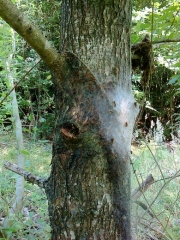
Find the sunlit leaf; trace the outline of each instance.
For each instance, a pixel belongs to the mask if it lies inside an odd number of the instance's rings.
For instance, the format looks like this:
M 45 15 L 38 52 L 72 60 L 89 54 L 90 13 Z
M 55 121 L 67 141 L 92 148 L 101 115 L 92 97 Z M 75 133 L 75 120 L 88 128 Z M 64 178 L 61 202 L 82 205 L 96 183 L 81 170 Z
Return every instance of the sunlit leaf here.
M 169 84 L 173 84 L 177 82 L 180 78 L 180 75 L 176 75 L 172 76 L 172 77 L 169 82 Z
M 30 155 L 29 151 L 25 150 L 21 150 L 20 152 L 25 155 Z
M 19 55 L 17 55 L 18 60 L 22 61 L 23 59 L 23 57 Z
M 47 78 L 47 80 L 50 80 L 51 79 L 51 75 L 48 75 Z
M 180 67 L 180 62 L 179 62 L 175 64 L 174 63 L 174 67 Z

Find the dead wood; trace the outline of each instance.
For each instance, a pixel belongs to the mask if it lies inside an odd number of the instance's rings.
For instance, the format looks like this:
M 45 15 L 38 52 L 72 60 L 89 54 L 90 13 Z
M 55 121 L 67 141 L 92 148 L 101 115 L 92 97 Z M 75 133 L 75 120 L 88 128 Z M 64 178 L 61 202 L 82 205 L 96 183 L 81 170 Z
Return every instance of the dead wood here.
M 131 196 L 133 200 L 133 201 L 137 201 L 138 198 L 149 188 L 154 181 L 154 179 L 152 175 L 153 174 L 149 174 L 145 180 L 145 181 L 142 182 L 141 185 L 132 191 Z
M 19 175 L 23 176 L 25 180 L 29 182 L 30 183 L 35 184 L 42 188 L 44 188 L 44 186 L 46 179 L 42 178 L 24 170 L 21 168 L 20 168 L 15 164 L 13 164 L 7 161 L 4 162 L 4 167 L 12 171 L 13 172 L 17 173 Z

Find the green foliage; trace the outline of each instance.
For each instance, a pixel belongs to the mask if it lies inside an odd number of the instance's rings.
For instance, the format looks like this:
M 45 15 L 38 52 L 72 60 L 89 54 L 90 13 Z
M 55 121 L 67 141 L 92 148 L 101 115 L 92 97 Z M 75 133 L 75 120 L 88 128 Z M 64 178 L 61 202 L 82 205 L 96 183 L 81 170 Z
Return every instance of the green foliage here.
M 50 72 L 46 68 L 42 62 L 38 67 L 33 69 L 28 75 L 25 79 L 23 79 L 16 89 L 17 96 L 20 113 L 20 117 L 23 122 L 23 128 L 27 133 L 27 129 L 30 132 L 36 129 L 40 132 L 39 136 L 43 137 L 47 136 L 47 132 L 53 128 L 51 126 L 44 134 L 42 129 L 41 131 L 40 127 L 46 125 L 41 123 L 41 119 L 48 120 L 53 114 L 54 110 L 53 93 L 53 89 Z M 17 51 L 13 59 L 13 63 L 12 70 L 15 77 L 15 81 L 19 81 L 23 76 L 30 68 L 34 66 L 34 63 L 37 59 L 37 55 L 27 44 L 23 42 L 16 33 L 16 47 Z M 10 27 L 6 23 L 2 21 L 2 27 L 0 24 L 0 32 L 3 37 L 0 41 L 0 53 L 1 67 L 0 76 L 2 80 L 0 83 L 0 102 L 10 90 L 9 82 L 7 78 L 7 73 L 5 63 L 8 57 L 11 53 L 11 34 Z M 1 105 L 0 112 L 0 121 L 1 129 L 5 130 L 10 131 L 13 120 L 11 116 L 12 114 L 11 98 L 8 96 Z
M 142 92 L 141 82 L 140 84 L 141 79 L 141 75 L 139 74 L 137 74 L 133 76 L 132 79 L 132 89 L 134 96 L 136 100 L 140 105 L 141 107 L 144 103 L 144 101 L 145 95 L 143 91 Z
M 137 9 L 133 11 L 133 38 L 136 33 L 136 36 L 140 36 L 145 32 L 146 32 L 153 35 L 153 40 L 165 38 L 166 36 L 166 39 L 170 38 L 172 39 L 180 37 L 178 33 L 180 17 L 179 14 L 179 4 L 178 0 L 174 0 L 176 1 L 168 1 L 168 2 L 163 8 L 162 5 L 157 2 L 153 5 L 148 6 L 147 4 L 142 10 L 142 8 L 138 10 Z
M 6 233 L 8 233 L 9 237 L 11 236 L 17 239 L 46 239 L 50 239 L 50 230 L 48 214 L 48 209 L 46 196 L 44 191 L 36 186 L 25 183 L 25 204 L 22 212 L 13 217 L 15 220 L 10 228 L 4 229 Z M 4 159 L 8 160 L 14 163 L 16 162 L 17 153 L 16 146 L 16 141 L 12 135 L 11 139 L 9 136 L 1 135 L 0 142 L 1 153 L 0 160 L 0 180 L 1 184 L 0 199 L 0 211 L 3 217 L 7 214 L 8 210 L 12 203 L 14 197 L 16 174 L 4 169 L 3 164 Z M 50 171 L 51 151 L 51 145 L 42 143 L 34 143 L 30 142 L 26 138 L 25 143 L 26 152 L 29 153 L 26 157 L 25 165 L 27 170 L 39 176 L 48 177 Z
M 180 42 L 166 42 L 166 40 L 170 40 L 174 41 L 179 38 L 180 15 L 179 14 L 180 8 L 178 0 L 174 0 L 172 1 L 166 1 L 146 2 L 135 1 L 133 9 L 132 30 L 132 43 L 135 44 L 141 41 L 147 33 L 150 35 L 150 39 L 155 42 L 158 41 L 162 41 L 162 44 L 153 44 L 153 52 L 152 57 L 154 58 L 155 66 L 150 77 L 150 79 L 147 85 L 146 92 L 143 93 L 144 84 L 139 80 L 134 80 L 134 79 L 139 77 L 140 72 L 135 72 L 133 78 L 133 91 L 136 99 L 140 104 L 144 105 L 144 102 L 149 101 L 152 108 L 156 109 L 159 112 L 151 111 L 151 115 L 159 116 L 165 125 L 165 133 L 168 135 L 175 130 L 176 123 L 173 114 L 179 112 L 179 99 L 180 83 L 179 79 L 180 67 L 179 63 L 180 55 L 179 46 L 180 48 Z M 169 120 L 171 124 L 167 123 Z M 172 126 L 173 122 L 175 126 Z
M 46 139 L 52 140 L 54 131 L 55 116 L 53 112 L 52 114 L 44 114 L 42 120 L 43 118 L 43 121 L 41 120 L 38 130 L 38 134 L 41 138 Z
M 149 7 L 148 3 L 143 9 L 134 7 L 133 13 L 132 28 L 132 43 L 134 44 L 141 41 L 146 33 L 150 35 L 153 41 L 162 40 L 173 39 L 171 40 L 179 39 L 179 34 L 180 18 L 179 11 L 180 9 L 178 0 L 171 1 L 158 1 L 151 5 Z M 167 43 L 159 45 L 157 49 L 155 49 L 156 55 L 158 58 L 161 56 L 170 63 L 169 59 L 173 60 L 170 65 L 177 64 L 180 58 L 180 54 L 179 49 L 180 43 L 176 42 L 178 43 L 172 44 L 167 44 Z M 142 4 L 138 5 L 142 7 Z
M 178 240 L 179 234 L 179 228 L 178 221 L 180 218 L 179 211 L 180 207 L 178 199 L 179 185 L 179 178 L 173 178 L 162 188 L 164 184 L 162 173 L 163 172 L 164 177 L 171 177 L 178 170 L 177 166 L 177 162 L 179 158 L 180 150 L 177 144 L 172 152 L 168 145 L 159 145 L 152 143 L 150 146 L 153 156 L 146 144 L 142 143 L 138 148 L 134 146 L 132 158 L 134 170 L 140 182 L 151 172 L 155 180 L 162 179 L 154 183 L 145 193 L 146 200 L 142 195 L 140 200 L 147 205 L 147 200 L 150 205 L 152 201 L 155 200 L 151 207 L 164 227 L 166 236 L 172 236 L 168 239 Z M 50 239 L 50 229 L 49 225 L 47 200 L 44 191 L 35 186 L 27 183 L 25 185 L 25 205 L 23 213 L 15 215 L 16 220 L 14 225 L 10 228 L 6 229 L 9 235 L 21 239 Z M 51 151 L 51 145 L 42 143 L 33 143 L 25 139 L 25 147 L 30 154 L 26 156 L 26 170 L 30 171 L 39 176 L 46 177 L 48 176 L 50 171 Z M 15 180 L 17 175 L 3 168 L 3 161 L 1 161 L 0 168 L 1 173 L 0 176 L 1 185 L 0 202 L 0 209 L 3 215 L 8 209 L 14 196 Z M 2 136 L 1 143 L 2 143 L 0 160 L 5 159 L 14 162 L 16 161 L 16 144 L 14 139 L 7 136 Z M 160 223 L 156 222 L 156 218 L 149 219 L 148 214 L 143 212 L 143 209 L 139 207 L 137 211 L 139 216 L 141 216 L 139 226 L 141 226 L 141 218 L 152 224 L 154 222 L 159 229 L 163 228 Z M 138 184 L 134 174 L 132 177 L 132 189 L 136 188 Z M 151 232 L 153 230 L 147 227 L 148 231 L 146 232 Z M 158 166 L 159 164 L 161 166 L 161 172 Z M 169 223 L 167 226 L 167 218 Z
M 32 21 L 36 21 L 36 23 L 43 33 L 48 39 L 49 41 L 53 42 L 53 43 L 57 49 L 59 49 L 60 29 L 59 22 L 60 24 L 60 12 L 61 0 L 51 0 L 47 1 L 31 0 L 27 0 L 24 5 L 24 9 L 26 13 Z
M 169 84 L 173 84 L 180 81 L 180 75 L 176 75 L 172 76 L 170 80 L 169 79 Z

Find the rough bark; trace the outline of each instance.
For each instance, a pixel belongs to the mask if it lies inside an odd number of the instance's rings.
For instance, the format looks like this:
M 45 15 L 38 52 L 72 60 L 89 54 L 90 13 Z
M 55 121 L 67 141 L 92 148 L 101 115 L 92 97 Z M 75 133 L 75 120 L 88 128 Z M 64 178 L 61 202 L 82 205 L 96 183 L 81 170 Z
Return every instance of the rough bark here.
M 131 239 L 130 208 L 130 164 L 129 159 L 132 131 L 137 109 L 131 91 L 130 40 L 130 1 L 122 1 L 110 2 L 102 1 L 63 1 L 62 6 L 62 18 L 61 23 L 62 29 L 61 56 L 54 66 L 53 75 L 55 80 L 56 116 L 55 136 L 53 148 L 52 170 L 46 191 L 48 197 L 50 218 L 52 229 L 52 239 Z M 64 66 L 63 71 L 59 71 L 60 64 Z
M 119 144 L 118 139 L 123 146 L 125 142 L 121 133 L 114 135 L 114 131 L 120 131 L 119 122 L 117 118 L 115 108 L 110 104 L 109 100 L 91 75 L 88 70 L 84 68 L 78 70 L 80 76 L 76 77 L 77 68 L 73 71 L 66 71 L 65 75 L 61 74 L 60 82 L 64 83 L 56 87 L 56 107 L 57 119 L 55 131 L 56 132 L 53 147 L 52 171 L 46 191 L 49 202 L 49 210 L 52 229 L 52 239 L 98 239 L 103 236 L 106 239 L 130 239 L 130 176 L 129 153 L 128 147 L 125 143 L 123 150 Z M 58 79 L 59 71 L 57 68 L 57 73 L 54 69 L 55 78 Z M 124 132 L 127 127 L 124 122 Z M 132 109 L 136 108 L 132 102 Z M 104 133 L 107 128 L 107 134 Z

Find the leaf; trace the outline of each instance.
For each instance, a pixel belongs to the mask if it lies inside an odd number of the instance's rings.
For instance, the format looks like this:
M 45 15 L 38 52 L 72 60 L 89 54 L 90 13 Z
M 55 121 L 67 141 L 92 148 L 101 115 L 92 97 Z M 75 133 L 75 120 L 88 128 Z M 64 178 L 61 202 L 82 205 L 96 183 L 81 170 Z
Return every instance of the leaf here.
M 175 122 L 176 121 L 180 120 L 180 116 L 178 116 L 175 118 Z
M 176 75 L 172 76 L 172 77 L 169 82 L 169 84 L 173 84 L 179 80 L 180 79 L 180 75 Z
M 38 140 L 39 143 L 49 143 L 51 141 L 47 140 Z
M 47 78 L 47 80 L 50 80 L 51 79 L 51 75 L 48 75 Z
M 21 150 L 20 152 L 25 155 L 30 155 L 30 153 L 26 150 Z
M 31 133 L 31 130 L 27 128 L 23 128 L 23 131 L 26 132 Z
M 39 120 L 39 122 L 43 123 L 44 121 L 45 123 L 46 119 L 41 117 Z
M 175 38 L 176 34 L 172 32 L 168 37 L 170 38 L 168 39 L 172 39 Z
M 16 232 L 18 229 L 15 227 L 2 227 L 1 230 L 3 230 L 7 232 Z
M 32 113 L 28 116 L 28 120 L 32 121 L 34 118 L 33 114 Z
M 17 55 L 18 60 L 23 61 L 23 57 L 19 55 Z
M 180 62 L 179 62 L 175 64 L 174 63 L 174 67 L 180 67 Z

